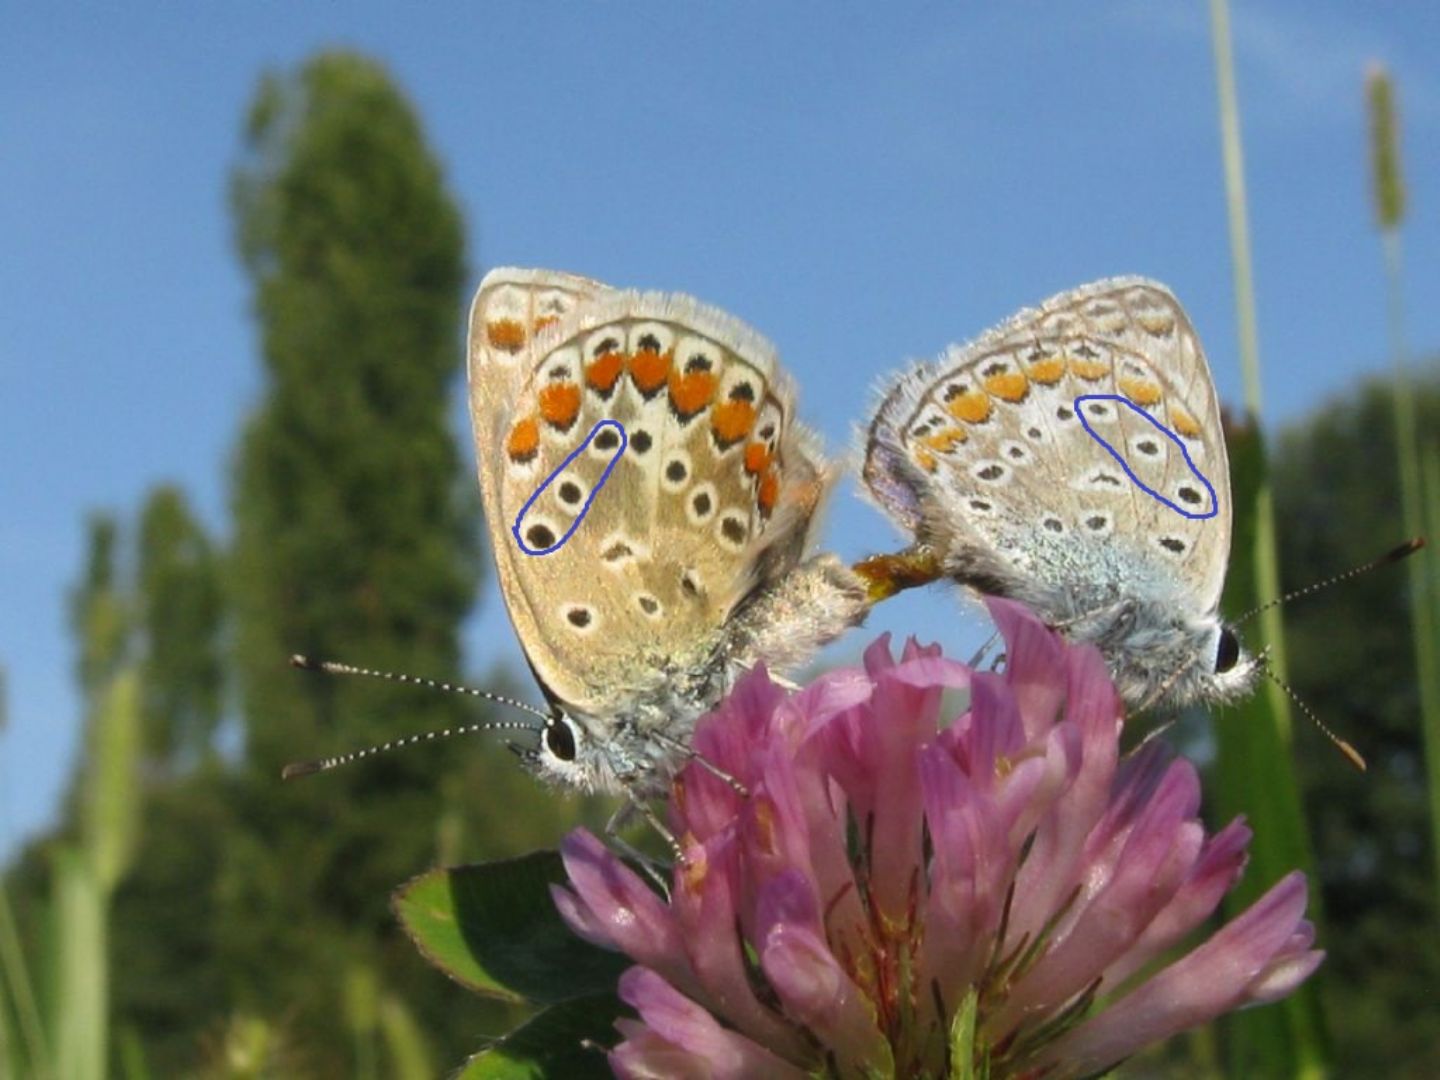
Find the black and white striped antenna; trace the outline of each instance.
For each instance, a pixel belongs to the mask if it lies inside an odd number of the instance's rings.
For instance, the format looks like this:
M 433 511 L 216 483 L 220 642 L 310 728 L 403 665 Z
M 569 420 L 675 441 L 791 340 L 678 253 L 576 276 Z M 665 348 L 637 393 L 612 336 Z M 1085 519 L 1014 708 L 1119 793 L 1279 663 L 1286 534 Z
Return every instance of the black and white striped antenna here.
M 1236 626 L 1265 611 L 1295 599 L 1303 597 L 1413 555 L 1426 545 L 1425 537 L 1417 537 L 1406 541 L 1377 558 L 1346 571 L 1293 591 L 1252 609 L 1235 620 Z M 1261 655 L 1261 672 L 1287 695 L 1290 700 L 1341 752 L 1359 771 L 1366 771 L 1366 761 L 1352 744 L 1338 735 L 1303 701 L 1292 687 L 1274 671 L 1267 656 Z
M 1275 607 L 1316 592 L 1406 558 L 1422 549 L 1426 543 L 1425 537 L 1416 537 L 1402 543 L 1378 558 L 1290 592 L 1256 607 L 1233 620 L 1233 625 L 1238 625 L 1263 612 Z
M 330 770 L 352 762 L 426 742 L 489 731 L 508 730 L 540 731 L 544 726 L 520 721 L 494 721 L 462 725 L 404 736 L 379 744 L 320 759 L 290 763 L 282 771 L 282 779 L 290 779 Z M 290 658 L 291 665 L 302 670 L 325 674 L 361 676 L 475 697 L 535 715 L 547 724 L 552 719 L 549 713 L 519 700 L 491 692 L 423 677 L 364 668 L 340 662 L 318 660 L 297 654 Z

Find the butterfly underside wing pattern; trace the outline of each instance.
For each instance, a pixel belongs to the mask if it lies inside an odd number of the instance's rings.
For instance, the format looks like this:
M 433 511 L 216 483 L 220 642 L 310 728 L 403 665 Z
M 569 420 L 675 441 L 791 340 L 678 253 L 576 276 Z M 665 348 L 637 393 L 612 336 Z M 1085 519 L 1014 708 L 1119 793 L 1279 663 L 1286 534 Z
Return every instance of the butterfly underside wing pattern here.
M 1162 285 L 1135 277 L 1094 282 L 1019 314 L 971 344 L 948 349 L 937 362 L 919 365 L 890 384 L 866 434 L 864 478 L 867 491 L 894 521 L 937 554 L 947 574 L 971 589 L 1020 599 L 1075 640 L 1094 642 L 1105 654 L 1123 696 L 1131 706 L 1227 699 L 1246 692 L 1257 672 L 1249 657 L 1216 666 L 1221 628 L 1218 609 L 1229 552 L 1231 511 L 1227 460 L 1213 380 L 1194 329 L 1175 297 Z M 1123 458 L 1124 467 L 1100 442 L 1100 438 Z
M 487 274 L 471 311 L 469 378 L 481 487 L 502 593 L 527 657 L 565 730 L 550 726 L 529 761 L 543 776 L 590 789 L 652 791 L 682 762 L 694 720 L 718 701 L 738 673 L 762 660 L 774 667 L 790 667 L 864 617 L 864 585 L 832 556 L 803 556 L 833 474 L 814 437 L 795 420 L 795 392 L 768 342 L 734 318 L 685 296 L 617 290 L 588 279 L 552 272 L 503 269 Z

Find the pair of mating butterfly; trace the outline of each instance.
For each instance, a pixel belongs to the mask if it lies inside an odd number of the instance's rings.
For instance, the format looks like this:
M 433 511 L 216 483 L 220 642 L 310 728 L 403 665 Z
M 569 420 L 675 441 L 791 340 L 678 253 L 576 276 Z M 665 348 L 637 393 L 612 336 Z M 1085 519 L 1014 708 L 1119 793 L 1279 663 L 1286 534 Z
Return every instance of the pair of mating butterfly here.
M 893 380 L 865 433 L 863 481 L 877 504 L 915 540 L 909 551 L 847 566 L 832 554 L 805 555 L 819 507 L 837 472 L 795 416 L 795 391 L 768 342 L 736 319 L 684 296 L 620 291 L 580 276 L 500 268 L 482 281 L 471 312 L 467 371 L 480 481 L 499 580 L 512 622 L 550 707 L 537 723 L 475 724 L 452 732 L 528 727 L 539 739 L 519 755 L 540 777 L 582 789 L 627 793 L 634 802 L 660 793 L 687 758 L 693 726 L 753 664 L 790 669 L 864 618 L 872 604 L 901 588 L 946 576 L 975 590 L 1019 599 L 1068 637 L 1100 648 L 1122 697 L 1132 709 L 1232 700 L 1250 691 L 1263 668 L 1217 614 L 1232 533 L 1227 457 L 1213 380 L 1194 330 L 1171 292 L 1137 277 L 1105 280 L 1065 293 Z M 287 769 L 287 775 L 312 772 L 429 737 L 424 735 Z M 381 675 L 297 658 L 301 666 Z

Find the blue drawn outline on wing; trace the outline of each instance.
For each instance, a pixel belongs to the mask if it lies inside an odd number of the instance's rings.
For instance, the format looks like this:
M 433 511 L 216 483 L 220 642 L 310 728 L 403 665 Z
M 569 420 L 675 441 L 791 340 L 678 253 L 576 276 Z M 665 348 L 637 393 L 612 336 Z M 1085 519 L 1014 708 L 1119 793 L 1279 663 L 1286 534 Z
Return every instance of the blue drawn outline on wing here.
M 1101 445 L 1121 466 L 1133 482 L 1143 491 L 1185 517 L 1194 520 L 1202 520 L 1216 516 L 1219 510 L 1217 497 L 1213 485 L 1195 465 L 1187 448 L 1179 436 L 1135 403 L 1120 395 L 1109 394 L 1080 395 L 1074 399 L 1075 410 L 1085 431 Z M 1191 473 L 1198 478 L 1210 495 L 1211 507 L 1207 512 L 1192 513 L 1177 505 L 1147 485 L 1138 477 L 1125 460 L 1105 439 L 1095 432 L 1085 420 L 1082 403 L 1093 400 L 1113 400 L 1123 404 L 1148 421 L 1173 442 L 1179 449 Z
M 584 440 L 546 478 L 526 501 L 517 515 L 511 531 L 521 551 L 528 556 L 537 557 L 553 553 L 563 546 L 574 534 L 628 446 L 628 436 L 622 424 L 614 419 L 602 419 L 596 423 Z M 619 430 L 620 445 L 591 491 L 583 506 L 565 533 L 550 547 L 542 549 L 531 549 L 525 543 L 521 535 L 521 523 L 525 515 L 542 493 L 575 458 L 586 449 L 601 429 L 608 426 Z

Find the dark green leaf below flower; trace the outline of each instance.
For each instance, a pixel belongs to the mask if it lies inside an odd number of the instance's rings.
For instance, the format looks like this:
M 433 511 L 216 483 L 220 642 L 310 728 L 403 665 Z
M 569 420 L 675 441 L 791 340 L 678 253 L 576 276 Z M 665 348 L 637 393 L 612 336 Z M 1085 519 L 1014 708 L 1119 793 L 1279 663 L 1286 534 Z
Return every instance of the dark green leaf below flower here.
M 392 902 L 398 918 L 424 956 L 453 979 L 482 994 L 508 1001 L 554 1004 L 597 992 L 612 992 L 628 961 L 618 954 L 603 950 L 578 939 L 558 916 L 550 895 L 550 885 L 566 880 L 558 853 L 541 851 L 504 861 L 430 871 L 398 889 Z M 617 1014 L 612 1010 L 606 1024 Z

